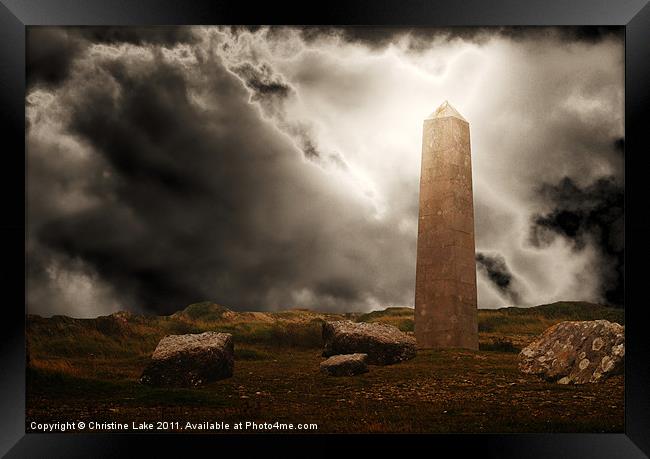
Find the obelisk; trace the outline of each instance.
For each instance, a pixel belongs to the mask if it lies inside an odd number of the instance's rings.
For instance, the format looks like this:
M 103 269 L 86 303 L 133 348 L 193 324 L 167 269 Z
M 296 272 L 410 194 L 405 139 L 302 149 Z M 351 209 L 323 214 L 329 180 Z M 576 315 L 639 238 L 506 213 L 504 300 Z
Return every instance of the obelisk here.
M 430 116 L 424 120 L 420 188 L 416 275 L 415 314 L 415 334 L 418 348 L 457 348 L 478 349 L 477 300 L 471 159 L 469 123 L 446 101 Z

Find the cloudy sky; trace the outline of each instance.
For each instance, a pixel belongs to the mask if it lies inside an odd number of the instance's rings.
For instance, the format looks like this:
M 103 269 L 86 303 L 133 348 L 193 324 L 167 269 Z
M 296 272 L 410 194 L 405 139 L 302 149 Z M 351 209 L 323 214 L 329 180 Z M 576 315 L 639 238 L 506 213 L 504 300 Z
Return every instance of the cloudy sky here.
M 27 312 L 91 317 L 121 310 L 168 314 L 196 301 L 211 300 L 237 310 L 273 310 L 297 307 L 334 311 L 363 311 L 390 306 L 413 306 L 422 121 L 446 99 L 470 122 L 473 171 L 479 307 L 528 306 L 563 300 L 581 300 L 622 304 L 623 247 L 624 47 L 622 29 L 517 29 L 231 28 L 49 28 L 28 28 L 27 81 Z

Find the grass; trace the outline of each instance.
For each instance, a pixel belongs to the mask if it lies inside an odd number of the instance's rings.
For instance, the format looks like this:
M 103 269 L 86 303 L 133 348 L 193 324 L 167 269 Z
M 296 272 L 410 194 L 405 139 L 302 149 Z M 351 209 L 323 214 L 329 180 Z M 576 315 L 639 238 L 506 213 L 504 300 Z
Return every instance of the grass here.
M 184 310 L 179 313 L 179 316 L 188 318 L 192 320 L 200 320 L 204 322 L 215 322 L 221 320 L 224 314 L 228 309 L 222 306 L 207 301 L 189 305 Z
M 245 347 L 239 346 L 235 348 L 235 360 L 268 360 L 273 359 L 273 355 L 272 351 L 256 349 L 251 347 Z
M 591 320 L 604 319 L 624 325 L 624 310 L 585 302 L 557 302 L 530 308 L 522 308 L 514 307 L 491 310 L 479 310 L 478 321 L 479 332 L 491 332 L 528 335 L 541 333 L 549 327 L 561 321 Z
M 194 422 L 216 419 L 233 423 L 243 420 L 317 423 L 321 432 L 486 432 L 623 431 L 623 404 L 622 377 L 611 378 L 602 384 L 583 386 L 560 386 L 519 374 L 515 366 L 516 355 L 496 352 L 485 353 L 464 351 L 421 351 L 415 359 L 394 366 L 372 367 L 370 373 L 350 378 L 327 378 L 318 373 L 319 352 L 315 350 L 289 350 L 275 353 L 272 360 L 237 360 L 233 378 L 216 382 L 199 389 L 156 389 L 141 385 L 131 379 L 102 380 L 34 369 L 29 373 L 28 418 L 43 421 L 50 419 L 81 420 L 150 421 L 160 416 Z
M 376 322 L 383 323 L 394 326 L 405 332 L 410 332 L 414 331 L 414 326 L 413 309 L 404 307 L 391 307 L 384 310 L 376 311 L 361 315 L 357 320 L 360 322 Z
M 306 323 L 246 323 L 227 328 L 217 327 L 216 330 L 221 331 L 227 331 L 233 334 L 238 342 L 249 344 L 261 344 L 272 347 L 311 348 L 319 348 L 322 344 L 322 321 L 317 319 Z
M 484 351 L 491 351 L 511 353 L 517 353 L 521 351 L 521 348 L 517 346 L 511 341 L 501 338 L 497 338 L 496 340 L 487 342 L 479 342 L 479 350 Z
M 521 374 L 517 369 L 517 352 L 548 326 L 563 320 L 590 320 L 604 318 L 623 323 L 623 311 L 590 304 L 565 302 L 531 308 L 511 308 L 479 311 L 480 351 L 419 351 L 415 359 L 392 366 L 371 368 L 370 372 L 356 377 L 332 378 L 319 374 L 322 320 L 349 318 L 360 321 L 390 323 L 405 331 L 413 330 L 413 309 L 391 308 L 366 314 L 325 315 L 299 309 L 274 313 L 235 313 L 213 303 L 197 303 L 174 315 L 161 317 L 121 314 L 93 319 L 27 317 L 27 332 L 30 361 L 27 376 L 27 419 L 39 421 L 89 420 L 102 421 L 153 421 L 164 418 L 197 422 L 215 419 L 232 423 L 241 421 L 318 422 L 320 432 L 623 432 L 623 376 L 613 377 L 600 384 L 564 387 Z M 168 334 L 193 333 L 209 330 L 233 333 L 235 344 L 235 371 L 233 377 L 195 389 L 155 389 L 137 382 L 159 339 Z
M 490 310 L 478 310 L 478 322 L 479 332 L 492 332 L 508 334 L 528 335 L 541 333 L 552 325 L 561 321 L 574 320 L 589 320 L 604 319 L 624 325 L 624 310 L 591 303 L 581 302 L 558 302 L 529 308 L 512 307 Z M 414 331 L 413 309 L 405 307 L 392 307 L 384 310 L 375 311 L 359 316 L 357 320 L 361 322 L 378 322 L 393 325 L 404 331 Z

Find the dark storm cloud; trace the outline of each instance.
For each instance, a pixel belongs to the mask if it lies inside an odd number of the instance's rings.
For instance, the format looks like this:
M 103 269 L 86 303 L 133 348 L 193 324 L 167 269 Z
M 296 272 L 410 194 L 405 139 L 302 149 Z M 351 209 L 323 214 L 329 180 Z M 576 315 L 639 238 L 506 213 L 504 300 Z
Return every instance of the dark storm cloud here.
M 256 67 L 249 63 L 246 63 L 231 69 L 243 79 L 246 86 L 254 92 L 253 100 L 257 101 L 261 101 L 267 98 L 277 97 L 281 99 L 288 97 L 291 91 L 290 86 L 284 82 L 279 76 L 273 75 L 271 68 L 267 64 L 263 64 L 256 68 Z
M 40 83 L 47 85 L 57 85 L 68 77 L 73 62 L 84 50 L 94 43 L 113 44 L 127 43 L 137 45 L 147 44 L 152 45 L 172 46 L 181 43 L 192 43 L 197 40 L 190 27 L 164 26 L 143 28 L 121 27 L 71 27 L 29 26 L 26 30 L 26 65 L 27 87 Z
M 330 278 L 319 283 L 315 288 L 315 293 L 319 295 L 323 295 L 331 297 L 336 300 L 340 300 L 354 302 L 360 299 L 358 289 L 353 285 L 349 279 L 337 278 Z
M 72 112 L 70 129 L 88 139 L 93 143 L 121 176 L 130 181 L 137 181 L 141 186 L 161 188 L 178 195 L 198 194 L 205 191 L 202 180 L 191 181 L 186 179 L 195 171 L 190 163 L 179 162 L 178 154 L 193 144 L 201 133 L 190 130 L 201 123 L 194 110 L 189 106 L 187 90 L 183 76 L 177 69 L 159 61 L 154 64 L 159 68 L 144 81 L 141 74 L 131 74 L 120 62 L 107 68 L 121 89 L 124 98 L 116 103 L 111 94 L 102 88 L 96 87 L 85 93 L 83 101 L 74 101 L 79 104 Z
M 276 73 L 268 63 L 242 60 L 243 61 L 231 63 L 228 69 L 242 79 L 245 86 L 251 92 L 250 101 L 259 105 L 265 116 L 275 121 L 278 127 L 292 138 L 307 160 L 323 164 L 332 164 L 340 168 L 345 169 L 347 165 L 341 155 L 335 152 L 322 152 L 317 147 L 317 143 L 314 139 L 313 128 L 308 122 L 288 121 L 285 106 L 289 98 L 297 96 L 295 90 L 286 82 L 280 74 Z M 231 28 L 236 33 L 245 30 L 252 30 L 248 28 Z M 221 48 L 227 49 L 230 45 L 226 42 Z
M 520 301 L 520 295 L 516 289 L 514 276 L 509 269 L 503 256 L 496 254 L 489 255 L 479 252 L 476 255 L 476 260 L 479 273 L 485 276 L 498 290 L 501 294 L 509 300 L 511 305 L 517 305 Z
M 268 64 L 262 63 L 257 66 L 249 62 L 246 62 L 241 64 L 230 67 L 230 70 L 241 78 L 244 84 L 251 92 L 250 101 L 260 104 L 266 116 L 278 118 L 284 121 L 284 104 L 287 98 L 293 93 L 293 89 L 286 83 L 282 79 L 280 75 L 275 75 Z
M 298 160 L 296 148 L 262 119 L 248 102 L 245 88 L 216 60 L 207 60 L 197 75 L 210 74 L 210 81 L 200 97 L 212 108 L 207 113 L 192 100 L 196 81 L 154 51 L 153 62 L 129 63 L 110 59 L 95 61 L 88 72 L 100 71 L 95 79 L 82 79 L 61 95 L 66 111 L 67 133 L 90 147 L 97 157 L 79 173 L 105 170 L 109 178 L 107 187 L 87 190 L 98 203 L 76 210 L 30 219 L 30 290 L 41 303 L 32 306 L 34 311 L 55 311 L 61 305 L 48 304 L 46 293 L 53 264 L 61 274 L 72 270 L 82 287 L 98 278 L 111 287 L 110 300 L 119 306 L 168 314 L 196 301 L 210 299 L 237 309 L 261 309 L 305 305 L 322 309 L 354 310 L 365 307 L 365 299 L 374 295 L 370 274 L 382 253 L 399 259 L 399 248 L 391 246 L 395 230 L 368 221 L 368 206 L 329 186 L 321 170 Z M 35 180 L 28 194 L 31 209 L 54 207 L 48 182 Z M 399 287 L 407 273 L 393 273 L 388 269 L 380 275 L 387 290 L 379 295 L 386 302 L 398 301 L 403 294 Z M 33 143 L 30 154 L 46 162 L 39 165 L 54 171 L 57 156 L 47 155 L 43 145 Z M 86 311 L 105 310 L 105 305 L 87 304 Z M 367 237 L 376 239 L 370 247 L 363 247 Z
M 206 260 L 203 256 L 213 243 L 216 248 L 232 237 L 231 231 L 241 231 L 242 240 L 247 234 L 238 224 L 240 219 L 236 208 L 238 201 L 245 203 L 247 196 L 236 196 L 244 190 L 235 186 L 229 173 L 242 167 L 241 163 L 218 162 L 218 155 L 234 161 L 237 144 L 225 135 L 218 146 L 210 143 L 215 140 L 208 131 L 205 121 L 190 104 L 184 79 L 177 69 L 160 61 L 153 68 L 125 69 L 120 63 L 108 65 L 106 69 L 119 85 L 122 96 L 119 101 L 113 100 L 110 92 L 100 85 L 89 88 L 72 101 L 70 130 L 90 142 L 108 162 L 119 178 L 115 189 L 117 203 L 104 202 L 101 206 L 44 224 L 38 233 L 39 242 L 68 256 L 81 258 L 89 263 L 120 292 L 127 294 L 144 307 L 170 312 L 206 293 L 194 273 L 204 262 L 219 263 L 222 254 L 208 251 L 214 258 Z M 215 75 L 215 85 L 226 92 L 232 91 L 220 76 Z M 245 173 L 238 173 L 237 180 L 245 183 Z
M 522 26 L 512 26 L 508 27 L 499 27 L 497 30 L 498 35 L 505 38 L 510 38 L 516 41 L 532 40 L 555 37 L 567 43 L 584 43 L 595 44 L 604 40 L 613 38 L 617 39 L 623 30 L 621 26 L 576 26 L 570 27 Z M 471 28 L 467 28 L 466 32 L 470 37 L 472 32 Z M 487 32 L 491 28 L 484 28 L 483 33 Z
M 567 40 L 577 40 L 592 43 L 596 43 L 602 40 L 612 38 L 616 39 L 621 36 L 623 30 L 624 30 L 623 26 L 578 26 L 574 27 L 559 28 L 563 37 Z
M 615 151 L 616 151 L 622 155 L 624 155 L 625 147 L 625 143 L 624 138 L 620 138 L 614 141 L 614 147 Z
M 38 82 L 50 85 L 58 84 L 67 78 L 73 61 L 82 48 L 82 44 L 78 38 L 70 36 L 66 29 L 46 27 L 27 27 L 26 34 L 26 65 L 27 85 L 30 86 Z
M 534 27 L 528 26 L 486 27 L 443 27 L 439 28 L 421 27 L 361 27 L 302 27 L 302 34 L 307 41 L 312 41 L 339 34 L 344 40 L 359 43 L 375 49 L 382 49 L 404 36 L 408 36 L 410 40 L 409 47 L 414 50 L 429 49 L 433 40 L 461 40 L 478 44 L 482 44 L 492 39 L 500 37 L 519 41 L 540 39 L 555 37 L 563 41 L 573 43 L 577 42 L 596 43 L 605 39 L 620 36 L 622 28 L 618 26 Z
M 596 268 L 600 275 L 604 297 L 609 302 L 619 306 L 623 305 L 624 259 L 624 188 L 611 177 L 602 178 L 582 189 L 568 177 L 556 184 L 546 184 L 539 189 L 540 195 L 553 209 L 548 213 L 534 216 L 531 232 L 531 242 L 539 248 L 549 244 L 555 236 L 559 235 L 569 240 L 576 250 L 581 250 L 588 244 L 595 242 L 604 257 Z
M 191 27 L 175 26 L 152 26 L 144 28 L 126 27 L 100 27 L 89 26 L 85 27 L 75 27 L 66 29 L 88 40 L 93 43 L 109 43 L 113 44 L 126 43 L 137 45 L 147 44 L 152 45 L 172 46 L 181 43 L 194 43 L 198 40 L 193 32 Z

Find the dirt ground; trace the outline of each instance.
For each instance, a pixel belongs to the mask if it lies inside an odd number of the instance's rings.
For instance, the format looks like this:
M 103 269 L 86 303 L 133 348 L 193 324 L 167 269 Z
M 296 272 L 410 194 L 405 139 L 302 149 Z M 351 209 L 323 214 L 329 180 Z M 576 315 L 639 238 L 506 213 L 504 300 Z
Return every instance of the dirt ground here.
M 517 369 L 517 354 L 512 352 L 482 351 L 420 351 L 415 359 L 392 366 L 371 366 L 369 373 L 351 377 L 329 377 L 319 373 L 320 352 L 316 349 L 270 348 L 254 347 L 236 361 L 234 377 L 196 389 L 156 389 L 143 386 L 136 381 L 146 363 L 146 359 L 66 358 L 40 362 L 39 368 L 28 368 L 27 431 L 32 431 L 31 422 L 61 422 L 65 421 L 145 423 L 170 422 L 165 430 L 188 431 L 185 423 L 224 422 L 232 425 L 239 422 L 276 423 L 315 423 L 321 432 L 624 432 L 624 381 L 621 375 L 597 384 L 567 386 L 541 381 L 536 377 L 521 374 Z

